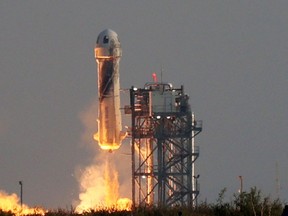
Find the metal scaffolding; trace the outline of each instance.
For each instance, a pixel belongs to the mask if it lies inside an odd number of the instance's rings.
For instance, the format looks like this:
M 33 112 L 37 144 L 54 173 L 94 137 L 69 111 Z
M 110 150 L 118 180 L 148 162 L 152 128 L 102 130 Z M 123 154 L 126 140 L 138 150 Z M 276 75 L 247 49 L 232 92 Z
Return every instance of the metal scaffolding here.
M 131 114 L 131 128 L 130 132 L 132 144 L 131 148 L 132 154 L 132 198 L 133 206 L 144 206 L 148 205 L 165 206 L 171 207 L 176 205 L 185 206 L 195 206 L 194 202 L 199 193 L 197 178 L 195 178 L 194 162 L 199 157 L 199 147 L 194 145 L 194 137 L 202 131 L 202 121 L 196 121 L 194 115 L 190 110 L 190 106 L 188 102 L 189 98 L 184 92 L 183 86 L 179 89 L 173 88 L 171 84 L 165 83 L 146 83 L 143 89 L 139 89 L 132 87 L 130 90 L 130 106 L 126 106 L 125 111 L 126 114 Z

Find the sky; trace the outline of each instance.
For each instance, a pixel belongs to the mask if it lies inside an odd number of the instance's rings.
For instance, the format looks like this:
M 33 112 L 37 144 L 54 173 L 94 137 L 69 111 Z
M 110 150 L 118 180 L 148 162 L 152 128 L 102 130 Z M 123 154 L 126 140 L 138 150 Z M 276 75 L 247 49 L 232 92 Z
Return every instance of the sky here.
M 190 104 L 198 120 L 203 120 L 203 132 L 196 137 L 196 145 L 200 146 L 200 155 L 196 162 L 196 172 L 199 176 L 200 190 L 199 201 L 216 202 L 219 193 L 223 188 L 227 188 L 226 199 L 231 200 L 240 187 L 239 175 L 243 176 L 243 190 L 246 191 L 255 186 L 265 194 L 274 198 L 279 196 L 282 201 L 288 203 L 288 147 L 288 96 L 288 27 L 288 1 L 251 0 L 233 1 L 224 0 L 162 1 L 91 1 L 64 0 L 60 1 L 14 0 L 1 0 L 0 6 L 0 189 L 8 193 L 19 193 L 19 180 L 23 181 L 24 202 L 31 206 L 39 205 L 48 208 L 69 208 L 78 200 L 79 192 L 78 176 L 82 169 L 94 160 L 95 155 L 103 154 L 91 137 L 97 129 L 97 78 L 94 48 L 98 34 L 107 27 L 118 33 L 122 48 L 122 57 L 120 63 L 120 83 L 123 90 L 132 86 L 143 87 L 146 82 L 152 81 L 151 73 L 162 71 L 162 81 L 172 83 L 175 88 L 184 85 L 184 90 L 190 97 Z M 130 163 L 128 140 L 119 150 L 120 160 Z M 129 179 L 129 171 L 118 164 L 120 184 L 125 184 Z M 121 96 L 122 104 L 129 103 L 129 97 L 124 90 Z M 129 117 L 123 116 L 124 122 Z

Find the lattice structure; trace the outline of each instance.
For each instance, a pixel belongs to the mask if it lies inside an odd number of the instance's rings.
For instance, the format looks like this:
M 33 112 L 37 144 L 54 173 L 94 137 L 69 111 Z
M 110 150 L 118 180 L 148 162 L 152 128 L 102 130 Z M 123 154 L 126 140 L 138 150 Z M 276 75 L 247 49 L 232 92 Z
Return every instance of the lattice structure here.
M 125 113 L 131 114 L 131 129 L 130 133 L 132 140 L 132 200 L 134 206 L 152 205 L 163 206 L 172 206 L 176 205 L 187 206 L 193 206 L 193 202 L 199 193 L 199 187 L 195 186 L 194 163 L 199 155 L 199 149 L 192 141 L 196 135 L 200 133 L 202 129 L 202 121 L 197 121 L 193 119 L 188 101 L 189 97 L 184 94 L 183 86 L 179 89 L 174 89 L 171 84 L 163 83 L 147 83 L 143 89 L 137 89 L 133 87 L 130 90 L 130 106 L 125 109 Z

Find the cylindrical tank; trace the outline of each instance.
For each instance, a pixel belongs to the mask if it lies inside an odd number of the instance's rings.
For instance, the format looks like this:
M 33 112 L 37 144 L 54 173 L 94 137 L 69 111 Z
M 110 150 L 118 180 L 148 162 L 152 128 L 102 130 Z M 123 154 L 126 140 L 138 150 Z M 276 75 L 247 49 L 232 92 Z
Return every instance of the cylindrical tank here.
M 120 58 L 122 54 L 121 46 L 119 41 L 118 36 L 115 32 L 109 29 L 106 29 L 100 33 L 97 39 L 95 50 L 95 58 L 98 65 L 98 133 L 95 134 L 94 138 L 97 140 L 100 147 L 105 150 L 114 150 L 120 148 L 121 142 L 125 137 L 125 133 L 121 132 L 122 128 L 120 108 L 120 92 L 119 69 L 119 64 Z

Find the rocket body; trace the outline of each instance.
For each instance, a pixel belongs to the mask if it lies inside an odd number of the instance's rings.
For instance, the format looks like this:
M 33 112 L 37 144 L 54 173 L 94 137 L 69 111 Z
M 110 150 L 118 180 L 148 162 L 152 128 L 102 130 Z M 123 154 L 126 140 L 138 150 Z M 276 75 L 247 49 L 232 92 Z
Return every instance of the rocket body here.
M 99 145 L 102 149 L 111 151 L 120 148 L 121 142 L 125 137 L 125 133 L 122 132 L 122 127 L 120 107 L 120 92 L 119 69 L 119 64 L 120 58 L 122 54 L 121 46 L 119 41 L 118 36 L 115 32 L 107 28 L 98 35 L 95 51 L 95 58 L 98 65 L 98 132 L 94 137 L 98 142 Z

